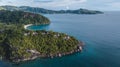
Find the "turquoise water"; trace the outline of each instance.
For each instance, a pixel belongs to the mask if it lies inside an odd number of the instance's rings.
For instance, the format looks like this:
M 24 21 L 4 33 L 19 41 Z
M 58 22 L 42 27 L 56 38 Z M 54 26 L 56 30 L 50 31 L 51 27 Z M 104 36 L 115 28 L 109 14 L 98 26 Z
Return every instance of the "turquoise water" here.
M 66 33 L 73 36 L 82 41 L 85 43 L 84 50 L 80 53 L 76 53 L 72 55 L 65 56 L 60 58 L 52 58 L 54 59 L 46 58 L 47 59 L 40 58 L 36 60 L 22 63 L 18 65 L 12 65 L 9 63 L 2 61 L 0 61 L 0 67 L 120 67 L 120 12 L 106 12 L 105 14 L 97 15 L 85 15 L 67 14 L 62 14 L 44 15 L 49 18 L 50 18 L 51 22 L 51 24 L 50 25 L 34 26 L 29 27 L 29 29 L 38 30 L 44 29 L 45 30 L 53 30 L 53 31 Z

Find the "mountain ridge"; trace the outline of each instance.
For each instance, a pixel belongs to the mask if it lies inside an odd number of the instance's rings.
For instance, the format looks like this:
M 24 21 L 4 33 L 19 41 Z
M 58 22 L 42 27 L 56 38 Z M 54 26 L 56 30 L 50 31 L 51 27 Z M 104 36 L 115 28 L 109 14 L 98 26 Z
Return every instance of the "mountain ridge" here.
M 18 6 L 20 7 L 16 6 L 0 6 L 2 8 L 5 10 L 8 10 L 13 11 L 17 10 L 29 12 L 36 13 L 49 14 L 66 14 L 64 13 L 73 14 L 101 14 L 104 12 L 95 10 L 82 9 L 82 8 L 74 10 L 51 10 L 37 7 L 23 6 Z

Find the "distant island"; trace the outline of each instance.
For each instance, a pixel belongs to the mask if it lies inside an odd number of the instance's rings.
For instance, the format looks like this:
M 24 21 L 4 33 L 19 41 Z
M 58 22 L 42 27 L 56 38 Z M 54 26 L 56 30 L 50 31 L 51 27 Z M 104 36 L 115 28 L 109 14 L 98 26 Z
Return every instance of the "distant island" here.
M 5 60 L 9 60 L 7 61 L 18 63 L 24 61 L 33 60 L 39 57 L 49 57 L 53 58 L 54 57 L 59 57 L 70 54 L 77 52 L 82 51 L 82 49 L 83 43 L 79 41 L 72 36 L 68 35 L 64 33 L 54 32 L 53 31 L 37 30 L 36 31 L 30 30 L 25 29 L 25 26 L 29 24 L 37 25 L 44 24 L 50 24 L 50 20 L 47 18 L 39 14 L 36 14 L 27 12 L 17 11 L 13 11 L 1 10 L 0 13 L 0 59 Z
M 35 7 L 23 6 L 18 7 L 14 6 L 0 6 L 0 10 L 5 10 L 16 11 L 16 10 L 29 12 L 36 13 L 49 14 L 103 14 L 103 12 L 94 10 L 83 9 L 81 8 L 82 9 L 72 10 L 57 10 L 59 11 L 55 10 L 50 10 L 42 8 Z

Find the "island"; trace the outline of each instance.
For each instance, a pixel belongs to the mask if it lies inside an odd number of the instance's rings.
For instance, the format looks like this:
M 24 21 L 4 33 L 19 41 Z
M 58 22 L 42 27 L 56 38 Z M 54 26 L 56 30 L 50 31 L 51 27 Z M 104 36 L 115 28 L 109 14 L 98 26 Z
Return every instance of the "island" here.
M 0 58 L 3 60 L 7 60 L 11 62 L 17 63 L 25 61 L 33 60 L 37 58 L 45 58 L 49 57 L 52 58 L 57 57 L 61 57 L 65 55 L 73 54 L 73 53 L 82 51 L 83 43 L 72 36 L 68 35 L 64 33 L 55 32 L 51 31 L 39 30 L 29 30 L 26 28 L 25 30 L 25 25 L 29 25 L 30 24 L 35 25 L 46 24 L 50 24 L 50 20 L 47 18 L 39 14 L 30 13 L 30 12 L 17 11 L 13 11 L 1 10 L 0 13 Z
M 102 11 L 94 10 L 82 9 L 82 8 L 74 10 L 51 10 L 37 7 L 21 6 L 19 7 L 15 6 L 11 6 L 8 5 L 4 6 L 0 6 L 3 10 L 17 11 L 23 11 L 35 13 L 49 14 L 103 14 L 103 12 Z

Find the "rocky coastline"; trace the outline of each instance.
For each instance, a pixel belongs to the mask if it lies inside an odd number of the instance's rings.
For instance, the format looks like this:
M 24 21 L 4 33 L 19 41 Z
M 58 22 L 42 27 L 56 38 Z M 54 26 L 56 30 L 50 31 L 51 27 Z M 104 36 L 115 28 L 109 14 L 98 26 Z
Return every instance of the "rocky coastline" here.
M 38 58 L 51 58 L 60 57 L 68 55 L 75 53 L 80 52 L 83 50 L 84 43 L 83 42 L 79 42 L 79 43 L 76 49 L 73 50 L 69 52 L 63 53 L 59 53 L 52 55 L 54 54 L 46 55 L 40 54 L 39 52 L 35 51 L 34 51 L 33 55 L 30 56 L 32 57 L 24 58 L 18 58 L 11 60 L 13 63 L 18 63 L 27 61 L 34 60 Z M 29 50 L 29 52 L 30 52 L 30 51 Z

